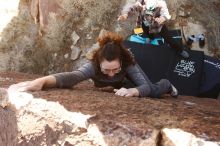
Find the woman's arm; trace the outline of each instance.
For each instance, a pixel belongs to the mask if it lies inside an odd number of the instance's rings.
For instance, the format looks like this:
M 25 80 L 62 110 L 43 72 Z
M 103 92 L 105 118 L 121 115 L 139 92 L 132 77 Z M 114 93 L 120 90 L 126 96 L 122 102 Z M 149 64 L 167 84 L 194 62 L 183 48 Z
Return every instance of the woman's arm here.
M 95 76 L 95 68 L 93 64 L 91 63 L 93 62 L 88 62 L 90 63 L 87 63 L 78 69 L 72 72 L 67 72 L 55 74 L 53 75 L 56 79 L 56 87 L 61 88 L 69 88 L 75 85 L 84 80 L 91 78 Z
M 138 64 L 134 65 L 131 65 L 127 70 L 127 74 L 130 80 L 136 85 L 135 89 L 138 90 L 140 98 L 141 97 L 142 97 L 150 95 L 152 87 L 152 83 L 151 82 L 143 71 L 139 66 Z
M 127 70 L 127 75 L 130 80 L 136 85 L 136 87 L 127 89 L 123 87 L 119 89 L 114 89 L 115 94 L 121 96 L 129 97 L 138 96 L 142 97 L 150 95 L 151 90 L 152 86 L 152 84 L 151 82 L 139 66 L 137 64 L 135 65 L 131 65 Z
M 89 78 L 90 78 L 95 75 L 95 70 L 93 65 L 91 62 L 84 65 L 80 68 L 72 72 L 67 72 L 55 74 L 49 76 L 41 77 L 43 78 L 38 78 L 32 81 L 27 81 L 12 85 L 8 88 L 11 90 L 22 91 L 38 91 L 44 88 L 50 88 L 55 87 L 64 88 L 71 87 L 80 82 Z

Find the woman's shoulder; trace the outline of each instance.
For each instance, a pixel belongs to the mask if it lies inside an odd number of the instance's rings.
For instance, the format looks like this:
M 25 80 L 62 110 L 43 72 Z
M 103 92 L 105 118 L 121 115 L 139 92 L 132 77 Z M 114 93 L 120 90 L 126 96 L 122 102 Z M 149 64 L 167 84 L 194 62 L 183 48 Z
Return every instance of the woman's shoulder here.
M 85 62 L 83 66 L 87 66 L 94 67 L 96 65 L 91 61 L 89 60 Z
M 77 69 L 83 72 L 95 72 L 95 68 L 96 68 L 94 63 L 92 61 L 88 61 L 86 62 L 80 67 Z

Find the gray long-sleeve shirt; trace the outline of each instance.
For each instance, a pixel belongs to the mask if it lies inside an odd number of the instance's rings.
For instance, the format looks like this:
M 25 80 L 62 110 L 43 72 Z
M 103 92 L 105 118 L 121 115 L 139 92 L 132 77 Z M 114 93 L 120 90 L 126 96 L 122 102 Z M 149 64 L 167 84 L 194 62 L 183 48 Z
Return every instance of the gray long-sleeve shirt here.
M 126 70 L 122 68 L 121 72 L 120 72 L 113 77 L 111 78 L 104 74 L 96 71 L 95 66 L 92 62 L 89 62 L 84 65 L 78 69 L 74 71 L 55 74 L 54 75 L 56 79 L 56 87 L 64 88 L 71 87 L 84 80 L 86 80 L 91 78 L 94 82 L 95 86 L 99 87 L 112 86 L 116 88 L 120 88 L 122 85 L 122 83 L 127 76 L 134 84 L 135 84 L 140 96 L 143 97 L 143 96 L 147 96 L 150 94 L 151 90 L 152 83 L 151 83 L 141 69 L 137 64 L 129 66 Z

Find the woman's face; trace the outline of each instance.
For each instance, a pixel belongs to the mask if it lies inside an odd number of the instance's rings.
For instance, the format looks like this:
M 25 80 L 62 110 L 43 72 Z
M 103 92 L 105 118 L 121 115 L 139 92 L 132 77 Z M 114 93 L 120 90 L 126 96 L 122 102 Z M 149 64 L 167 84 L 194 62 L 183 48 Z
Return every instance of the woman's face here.
M 119 60 L 120 59 L 116 59 L 112 61 L 108 61 L 104 59 L 100 64 L 100 68 L 102 73 L 108 75 L 109 77 L 113 77 L 113 76 L 121 71 L 121 64 Z

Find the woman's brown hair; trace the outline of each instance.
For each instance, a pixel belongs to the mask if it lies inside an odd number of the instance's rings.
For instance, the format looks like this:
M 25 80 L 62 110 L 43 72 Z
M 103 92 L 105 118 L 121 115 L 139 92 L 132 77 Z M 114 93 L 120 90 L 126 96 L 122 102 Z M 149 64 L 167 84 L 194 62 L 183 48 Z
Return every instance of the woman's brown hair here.
M 116 33 L 110 32 L 105 32 L 101 38 L 100 36 L 97 40 L 99 44 L 99 48 L 94 52 L 92 59 L 93 63 L 95 63 L 96 67 L 100 68 L 99 67 L 101 62 L 105 59 L 108 61 L 112 61 L 116 59 L 119 59 L 122 63 L 123 68 L 127 68 L 128 66 L 136 64 L 135 63 L 134 58 L 131 52 L 123 46 L 122 41 L 123 43 L 123 38 Z

